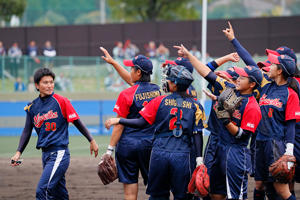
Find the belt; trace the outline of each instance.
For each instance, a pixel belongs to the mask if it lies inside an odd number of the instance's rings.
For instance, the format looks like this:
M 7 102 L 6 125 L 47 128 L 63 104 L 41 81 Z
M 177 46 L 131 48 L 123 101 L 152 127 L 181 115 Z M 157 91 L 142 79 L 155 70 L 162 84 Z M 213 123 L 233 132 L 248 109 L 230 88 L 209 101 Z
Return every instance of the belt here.
M 172 136 L 176 137 L 173 135 L 173 132 L 165 132 L 161 133 L 155 134 L 155 138 L 159 138 Z M 184 139 L 189 137 L 187 136 L 189 135 L 187 135 L 183 133 L 182 135 L 177 138 L 179 138 L 183 137 Z
M 49 146 L 51 147 L 43 148 L 42 147 L 42 152 L 56 151 L 60 150 L 64 150 L 68 148 L 68 146 Z

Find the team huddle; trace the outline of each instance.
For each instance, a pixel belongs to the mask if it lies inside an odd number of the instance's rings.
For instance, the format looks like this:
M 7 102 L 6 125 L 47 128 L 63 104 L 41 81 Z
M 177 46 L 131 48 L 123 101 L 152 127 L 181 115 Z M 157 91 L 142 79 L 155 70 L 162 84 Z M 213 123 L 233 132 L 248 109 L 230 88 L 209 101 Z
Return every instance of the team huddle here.
M 129 200 L 138 199 L 138 180 L 141 173 L 150 200 L 169 200 L 171 191 L 175 200 L 198 199 L 247 199 L 248 174 L 255 179 L 254 199 L 281 199 L 295 200 L 294 183 L 300 181 L 300 125 L 299 88 L 300 74 L 297 68 L 297 57 L 291 48 L 283 46 L 275 50 L 265 50 L 268 58 L 265 62 L 256 63 L 248 52 L 235 37 L 233 29 L 229 22 L 229 27 L 222 31 L 237 51 L 205 64 L 200 61 L 183 46 L 174 46 L 178 51 L 179 58 L 173 61 L 166 60 L 163 66 L 162 83 L 161 87 L 150 82 L 153 68 L 151 60 L 143 55 L 138 55 L 132 60 L 124 60 L 124 65 L 132 68 L 129 72 L 114 60 L 104 47 L 99 48 L 104 53 L 103 60 L 112 65 L 123 79 L 131 86 L 120 93 L 113 110 L 118 115 L 105 121 L 106 128 L 114 127 L 106 153 L 101 158 L 98 174 L 104 184 L 108 184 L 118 178 L 124 187 L 124 199 Z M 98 146 L 70 103 L 66 98 L 53 93 L 55 75 L 48 68 L 41 68 L 34 75 L 35 85 L 40 93 L 39 97 L 25 107 L 27 115 L 25 125 L 16 154 L 11 158 L 13 166 L 20 165 L 19 159 L 29 140 L 33 127 L 38 135 L 37 148 L 43 151 L 43 172 L 35 194 L 37 199 L 68 199 L 68 193 L 65 184 L 65 173 L 68 167 L 70 158 L 68 147 L 68 122 L 72 122 L 89 141 L 91 151 L 98 155 Z M 207 91 L 203 91 L 212 101 L 211 111 L 207 123 L 203 107 L 197 98 L 197 93 L 192 85 L 194 79 L 192 74 L 194 69 L 208 82 Z M 230 67 L 225 71 L 215 71 L 218 67 L 229 61 L 238 62 L 240 58 L 245 62 L 245 68 Z M 209 129 L 210 133 L 207 144 L 203 144 L 203 128 Z

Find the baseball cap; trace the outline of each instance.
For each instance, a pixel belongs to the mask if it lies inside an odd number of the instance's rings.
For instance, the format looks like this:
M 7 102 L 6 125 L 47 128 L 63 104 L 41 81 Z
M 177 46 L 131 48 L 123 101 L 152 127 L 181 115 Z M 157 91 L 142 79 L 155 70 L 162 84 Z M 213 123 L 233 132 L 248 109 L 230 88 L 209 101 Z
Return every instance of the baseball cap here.
M 260 86 L 263 78 L 262 75 L 261 71 L 256 67 L 252 66 L 246 66 L 245 68 L 235 67 L 234 68 L 235 72 L 241 76 L 248 77 L 252 79 Z
M 143 71 L 147 73 L 152 74 L 152 71 L 153 67 L 152 63 L 150 59 L 143 55 L 139 55 L 134 58 L 135 59 L 129 60 L 123 60 L 123 64 L 126 66 L 132 67 L 136 66 Z
M 227 68 L 227 70 L 222 72 L 221 70 L 221 73 L 223 73 L 229 78 L 235 80 L 237 79 L 239 75 L 235 72 L 234 67 L 231 67 Z
M 262 69 L 263 67 L 267 67 L 271 66 L 271 63 L 268 59 L 262 62 L 259 62 L 257 63 L 258 67 Z
M 186 68 L 189 72 L 193 73 L 193 69 L 194 69 L 191 63 L 188 59 L 182 57 L 178 57 L 177 59 L 173 61 L 169 60 L 166 60 L 165 63 L 166 64 L 176 65 L 180 65 Z
M 259 68 L 266 72 L 270 71 L 270 67 L 272 64 L 268 59 L 263 62 L 258 62 L 257 64 Z
M 266 49 L 266 54 L 268 55 L 270 53 L 280 56 L 278 55 L 287 55 L 291 57 L 291 58 L 295 60 L 295 63 L 297 63 L 297 57 L 293 50 L 294 49 L 291 49 L 285 46 L 282 46 L 278 48 L 274 51 L 275 50 Z
M 280 56 L 270 53 L 268 55 L 268 60 L 272 63 L 276 64 L 280 64 L 285 72 L 290 76 L 294 75 L 296 68 L 295 60 L 289 56 L 287 55 L 278 55 Z

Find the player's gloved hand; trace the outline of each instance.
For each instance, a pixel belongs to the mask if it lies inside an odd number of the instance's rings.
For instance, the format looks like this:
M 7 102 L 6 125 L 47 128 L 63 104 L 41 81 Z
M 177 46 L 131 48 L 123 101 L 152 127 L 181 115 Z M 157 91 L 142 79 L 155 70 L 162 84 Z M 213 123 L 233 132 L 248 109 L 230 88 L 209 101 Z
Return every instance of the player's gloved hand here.
M 282 183 L 288 183 L 292 181 L 295 173 L 295 168 L 296 158 L 292 155 L 284 155 L 279 158 L 279 159 L 269 166 L 269 170 L 270 174 L 274 177 L 277 182 Z
M 223 125 L 225 126 L 229 124 L 230 123 L 231 115 L 229 112 L 230 111 L 225 110 L 222 106 L 217 105 L 214 109 L 216 113 L 218 119 L 222 120 Z
M 90 143 L 90 152 L 92 156 L 93 152 L 95 153 L 95 157 L 97 157 L 98 153 L 98 146 L 95 140 L 94 138 Z
M 204 164 L 200 164 L 194 171 L 188 185 L 188 192 L 195 195 L 195 196 L 204 197 L 208 195 L 209 191 L 210 182 L 209 181 L 209 175 L 208 175 L 206 166 Z
M 21 164 L 21 161 L 19 161 L 21 154 L 21 152 L 17 151 L 13 157 L 11 159 L 11 166 L 17 166 Z
M 235 90 L 232 88 L 228 87 L 222 92 L 218 98 L 218 105 L 219 107 L 228 111 L 230 112 L 228 113 L 233 113 L 235 109 L 239 107 L 242 102 L 243 98 L 244 97 L 238 97 Z
M 115 147 L 110 145 L 109 144 L 106 152 L 106 154 L 107 154 L 111 156 L 113 154 Z
M 106 185 L 112 182 L 117 179 L 118 175 L 117 170 L 115 159 L 112 156 L 105 153 L 106 154 L 103 154 L 100 161 L 98 165 L 98 175 L 104 185 Z

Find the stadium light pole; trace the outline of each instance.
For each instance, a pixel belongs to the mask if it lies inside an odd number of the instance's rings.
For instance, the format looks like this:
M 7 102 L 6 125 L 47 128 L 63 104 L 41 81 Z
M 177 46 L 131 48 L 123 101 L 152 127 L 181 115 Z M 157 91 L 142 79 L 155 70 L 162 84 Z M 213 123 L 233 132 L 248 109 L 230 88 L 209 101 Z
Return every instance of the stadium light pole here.
M 106 7 L 105 9 L 106 5 L 106 1 L 105 3 L 106 0 L 99 0 L 100 2 L 100 22 L 101 24 L 105 24 L 106 22 Z
M 207 41 L 207 0 L 203 0 L 202 3 L 202 38 L 201 45 L 202 59 L 202 63 L 206 64 L 206 59 Z M 204 78 L 201 78 L 201 83 L 202 89 L 205 89 L 205 82 Z M 206 95 L 202 96 L 201 101 L 202 105 L 204 105 L 205 96 Z

